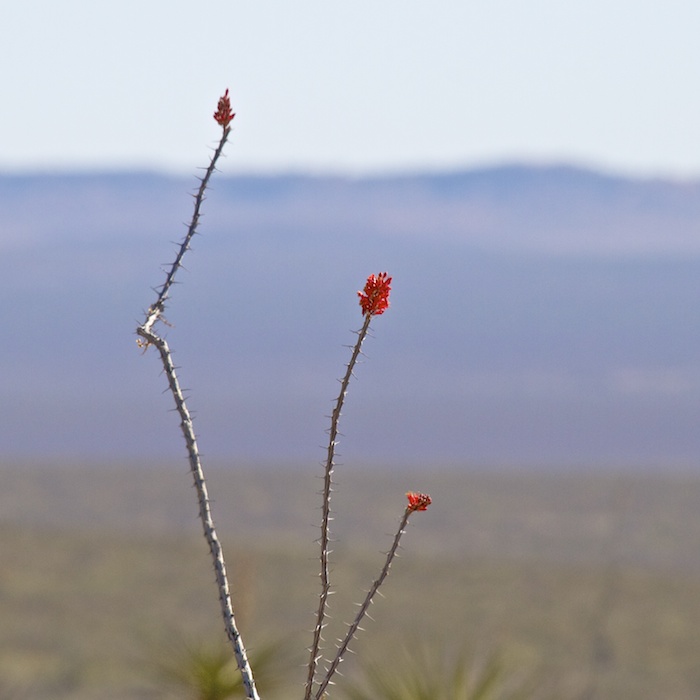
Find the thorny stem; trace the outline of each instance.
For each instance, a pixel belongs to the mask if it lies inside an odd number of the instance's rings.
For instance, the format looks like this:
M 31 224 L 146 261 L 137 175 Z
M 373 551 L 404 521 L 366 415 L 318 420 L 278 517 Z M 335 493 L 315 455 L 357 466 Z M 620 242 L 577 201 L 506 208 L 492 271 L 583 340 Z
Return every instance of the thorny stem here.
M 398 549 L 400 540 L 405 531 L 410 515 L 414 511 L 409 505 L 404 512 L 390 549 L 387 553 L 384 565 L 378 577 L 373 583 L 359 609 L 354 621 L 350 624 L 346 635 L 337 648 L 337 652 L 315 694 L 315 700 L 320 700 L 343 659 L 349 645 L 360 628 L 360 624 L 373 601 L 375 595 L 387 576 Z
M 181 419 L 181 427 L 187 448 L 189 461 L 199 504 L 199 514 L 205 537 L 211 553 L 219 595 L 221 611 L 227 636 L 232 644 L 238 667 L 241 673 L 248 700 L 259 700 L 248 658 L 236 624 L 223 552 L 215 527 L 210 506 L 210 501 L 203 471 L 192 420 L 173 365 L 171 352 L 166 341 L 152 333 L 143 336 L 148 342 L 156 347 L 160 355 L 171 392 L 175 400 L 177 410 Z
M 228 125 L 223 130 L 221 138 L 204 175 L 200 181 L 200 185 L 196 194 L 193 214 L 188 229 L 174 261 L 171 265 L 157 298 L 156 302 L 149 308 L 145 322 L 141 327 L 145 333 L 149 333 L 163 312 L 170 289 L 173 285 L 176 273 L 182 266 L 182 260 L 185 254 L 189 249 L 199 223 L 201 208 L 210 179 L 216 169 L 216 164 L 227 141 L 231 129 Z M 138 334 L 145 338 L 147 337 L 142 332 Z
M 196 439 L 193 422 L 178 380 L 170 349 L 166 341 L 153 331 L 153 327 L 161 316 L 176 273 L 182 264 L 182 260 L 196 231 L 200 216 L 200 211 L 208 184 L 230 132 L 230 126 L 224 126 L 220 142 L 213 155 L 196 195 L 193 215 L 184 240 L 161 288 L 157 300 L 149 309 L 144 323 L 136 329 L 146 348 L 151 344 L 158 350 L 168 382 L 181 422 L 181 429 L 185 440 L 190 467 L 199 503 L 199 514 L 205 537 L 209 547 L 213 562 L 221 609 L 227 635 L 232 645 L 248 700 L 260 700 L 245 649 L 236 624 L 223 552 L 215 527 L 211 511 L 209 497 Z
M 352 373 L 360 354 L 362 345 L 367 335 L 372 315 L 367 313 L 360 331 L 344 376 L 341 382 L 341 388 L 331 418 L 331 422 L 325 467 L 323 493 L 322 520 L 320 542 L 320 564 L 321 590 L 309 661 L 304 700 L 311 698 L 319 660 L 321 659 L 320 647 L 326 615 L 327 602 L 330 591 L 329 566 L 330 507 L 332 480 L 335 452 L 337 442 L 339 421 Z

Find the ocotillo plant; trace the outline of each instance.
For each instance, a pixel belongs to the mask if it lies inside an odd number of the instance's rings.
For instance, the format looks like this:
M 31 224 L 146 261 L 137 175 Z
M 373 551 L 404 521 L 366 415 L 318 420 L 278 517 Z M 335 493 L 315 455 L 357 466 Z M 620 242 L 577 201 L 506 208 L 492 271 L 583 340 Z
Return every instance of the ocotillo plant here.
M 153 346 L 158 351 L 179 418 L 199 505 L 199 515 L 212 558 L 223 620 L 242 678 L 248 700 L 259 700 L 252 671 L 236 622 L 223 552 L 213 520 L 208 492 L 192 418 L 182 391 L 168 342 L 155 331 L 156 323 L 165 320 L 163 316 L 175 278 L 198 227 L 201 209 L 207 188 L 229 136 L 233 117 L 228 88 L 219 100 L 213 119 L 222 127 L 221 137 L 194 197 L 194 210 L 186 233 L 173 262 L 167 269 L 165 282 L 157 289 L 157 299 L 147 310 L 144 322 L 137 328 L 138 342 L 143 349 Z M 321 534 L 320 538 L 321 590 L 311 646 L 304 700 L 319 700 L 327 693 L 327 689 L 377 592 L 387 576 L 410 516 L 413 512 L 426 510 L 432 499 L 426 494 L 409 492 L 407 504 L 380 574 L 371 586 L 344 638 L 340 640 L 335 655 L 327 660 L 321 648 L 328 596 L 331 588 L 329 575 L 330 507 L 332 480 L 340 417 L 350 381 L 373 317 L 381 315 L 388 309 L 392 278 L 384 272 L 369 276 L 362 291 L 358 292 L 359 302 L 364 320 L 346 370 L 331 418 L 324 476 Z M 325 665 L 320 672 L 319 661 Z

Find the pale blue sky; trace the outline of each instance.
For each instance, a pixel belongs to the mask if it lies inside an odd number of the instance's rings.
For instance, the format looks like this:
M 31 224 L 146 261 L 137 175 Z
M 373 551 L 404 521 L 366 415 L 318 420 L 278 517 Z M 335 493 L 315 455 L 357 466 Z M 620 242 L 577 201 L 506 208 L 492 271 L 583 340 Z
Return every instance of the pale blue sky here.
M 570 162 L 638 175 L 700 176 L 700 1 L 688 0 L 355 0 L 351 3 L 328 0 L 273 1 L 269 0 L 123 0 L 113 3 L 66 0 L 26 0 L 4 4 L 0 32 L 3 98 L 0 113 L 0 171 L 72 168 L 145 168 L 189 173 L 202 162 L 219 132 L 211 117 L 219 95 L 229 86 L 238 115 L 224 172 L 303 170 L 359 173 L 480 166 L 507 161 Z

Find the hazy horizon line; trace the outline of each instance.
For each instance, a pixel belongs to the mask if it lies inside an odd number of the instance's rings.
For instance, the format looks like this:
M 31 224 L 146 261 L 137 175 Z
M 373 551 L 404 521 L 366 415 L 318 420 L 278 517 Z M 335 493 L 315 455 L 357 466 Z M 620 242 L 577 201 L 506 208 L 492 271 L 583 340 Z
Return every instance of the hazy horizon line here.
M 514 157 L 456 165 L 421 165 L 378 168 L 322 167 L 314 166 L 238 167 L 232 172 L 220 171 L 219 177 L 230 178 L 265 178 L 294 177 L 315 179 L 376 180 L 417 177 L 453 175 L 515 169 L 547 171 L 566 170 L 593 174 L 607 178 L 643 182 L 668 182 L 682 184 L 700 182 L 700 165 L 695 173 L 682 173 L 655 169 L 651 170 L 627 169 L 606 164 L 574 159 L 530 159 Z M 177 179 L 186 178 L 196 174 L 205 167 L 201 163 L 189 168 L 174 168 L 163 165 L 134 163 L 127 165 L 120 164 L 88 165 L 75 164 L 17 167 L 0 165 L 0 178 L 64 177 L 149 175 Z

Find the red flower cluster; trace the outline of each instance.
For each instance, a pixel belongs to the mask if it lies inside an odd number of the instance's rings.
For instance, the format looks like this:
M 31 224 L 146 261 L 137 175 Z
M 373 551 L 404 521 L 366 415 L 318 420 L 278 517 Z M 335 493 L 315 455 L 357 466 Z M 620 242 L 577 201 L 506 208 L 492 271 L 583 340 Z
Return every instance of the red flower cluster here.
M 432 502 L 430 495 L 413 492 L 408 492 L 406 495 L 408 499 L 408 509 L 411 511 L 425 511 Z
M 363 315 L 368 316 L 381 315 L 389 306 L 389 294 L 390 296 L 392 278 L 388 277 L 388 273 L 384 272 L 377 275 L 371 274 L 368 278 L 363 291 L 358 291 L 359 302 L 362 309 Z
M 217 110 L 213 116 L 216 122 L 220 125 L 225 128 L 229 125 L 235 116 L 236 115 L 232 112 L 228 89 L 226 89 L 225 94 L 218 100 Z

